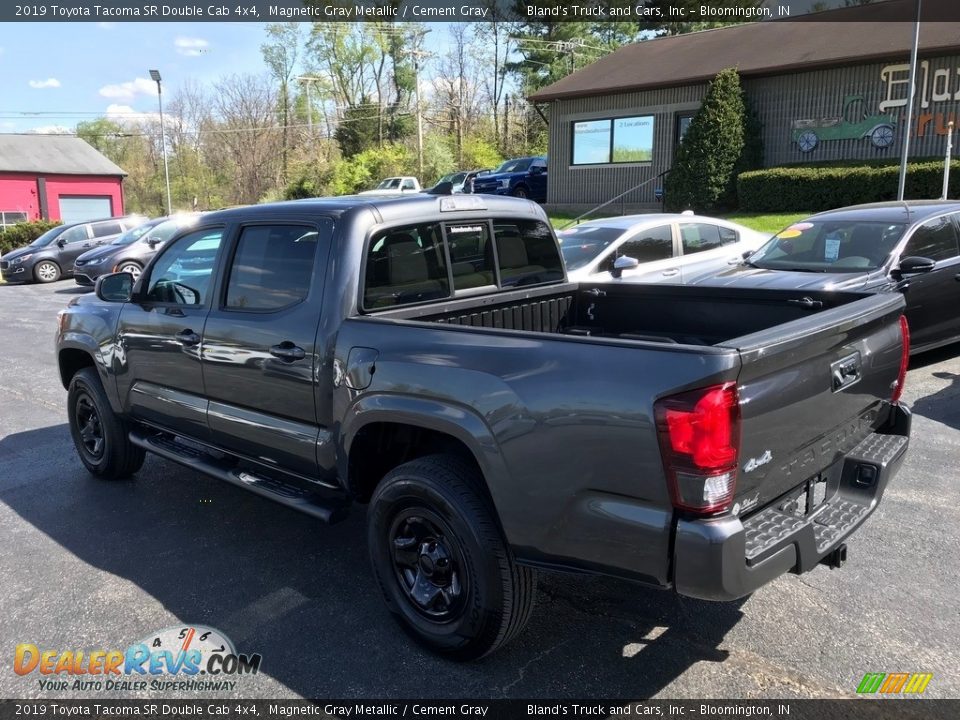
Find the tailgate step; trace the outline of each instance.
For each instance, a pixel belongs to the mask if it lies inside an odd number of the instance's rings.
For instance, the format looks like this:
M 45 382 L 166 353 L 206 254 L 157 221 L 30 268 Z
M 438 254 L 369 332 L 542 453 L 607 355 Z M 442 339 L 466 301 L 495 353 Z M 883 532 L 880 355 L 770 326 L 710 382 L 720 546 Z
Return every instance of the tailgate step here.
M 208 451 L 201 446 L 188 441 L 181 441 L 160 433 L 152 434 L 135 430 L 130 433 L 131 442 L 169 460 L 250 491 L 284 505 L 317 518 L 326 523 L 331 524 L 341 521 L 347 516 L 350 502 L 346 497 L 328 495 L 306 490 L 273 477 L 267 477 L 251 470 L 236 469 L 235 463 L 226 456 L 219 457 L 216 450 Z

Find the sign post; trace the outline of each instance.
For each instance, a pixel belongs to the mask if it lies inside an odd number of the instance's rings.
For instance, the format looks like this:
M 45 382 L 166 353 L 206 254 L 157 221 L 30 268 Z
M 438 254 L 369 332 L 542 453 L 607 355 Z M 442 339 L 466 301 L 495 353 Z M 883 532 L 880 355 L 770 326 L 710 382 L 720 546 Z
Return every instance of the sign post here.
M 948 196 L 949 180 L 951 165 L 952 143 L 952 139 L 954 127 L 954 121 L 949 121 L 947 128 L 947 140 L 941 199 L 946 200 Z

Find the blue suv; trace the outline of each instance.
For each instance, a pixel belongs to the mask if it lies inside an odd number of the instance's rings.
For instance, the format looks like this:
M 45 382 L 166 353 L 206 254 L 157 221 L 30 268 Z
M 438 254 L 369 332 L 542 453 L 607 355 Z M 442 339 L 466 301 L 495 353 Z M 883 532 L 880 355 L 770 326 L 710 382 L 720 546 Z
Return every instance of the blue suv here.
M 473 190 L 474 194 L 488 194 L 507 195 L 534 200 L 538 202 L 545 202 L 547 198 L 547 158 L 543 156 L 510 159 L 490 173 L 475 178 Z

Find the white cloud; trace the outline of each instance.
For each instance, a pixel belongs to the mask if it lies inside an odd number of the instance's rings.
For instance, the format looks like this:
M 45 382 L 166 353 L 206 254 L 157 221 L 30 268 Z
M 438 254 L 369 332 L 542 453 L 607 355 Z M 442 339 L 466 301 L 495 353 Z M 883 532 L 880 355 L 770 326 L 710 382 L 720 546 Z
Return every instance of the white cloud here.
M 107 30 L 112 29 L 116 26 L 116 22 L 100 22 L 96 25 L 101 29 Z
M 208 51 L 209 43 L 206 39 L 194 37 L 178 36 L 174 41 L 176 52 L 182 55 L 193 57 L 201 55 Z
M 99 94 L 103 97 L 115 100 L 130 101 L 139 95 L 155 95 L 157 91 L 155 82 L 146 78 L 137 77 L 135 80 L 116 84 L 107 85 L 100 88 Z
M 104 113 L 107 118 L 121 124 L 158 120 L 160 116 L 156 113 L 144 112 L 137 111 L 129 105 L 112 103 L 108 105 Z
M 72 133 L 70 129 L 61 125 L 48 125 L 44 126 L 40 126 L 32 128 L 28 131 L 29 133 L 40 134 L 67 134 Z
M 34 89 L 55 88 L 59 88 L 61 85 L 60 81 L 55 78 L 51 77 L 45 80 L 29 80 L 29 86 Z

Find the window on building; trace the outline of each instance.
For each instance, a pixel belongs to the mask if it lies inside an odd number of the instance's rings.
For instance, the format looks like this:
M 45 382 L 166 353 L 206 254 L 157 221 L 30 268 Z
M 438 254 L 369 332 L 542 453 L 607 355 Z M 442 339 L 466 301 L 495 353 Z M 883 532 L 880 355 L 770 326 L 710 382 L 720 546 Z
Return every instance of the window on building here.
M 27 222 L 28 216 L 26 212 L 12 211 L 2 211 L 0 214 L 0 232 L 8 227 L 18 223 Z
M 695 114 L 693 111 L 689 113 L 681 113 L 676 115 L 676 127 L 675 144 L 679 145 L 682 141 L 690 125 Z
M 313 275 L 313 266 L 319 238 L 316 228 L 300 225 L 259 226 L 245 227 L 240 236 L 230 270 L 225 307 L 232 309 L 261 311 L 281 309 L 301 302 L 307 297 Z
M 628 117 L 572 122 L 572 161 L 575 165 L 651 162 L 653 152 L 653 136 L 654 120 L 653 116 L 635 116 Z

